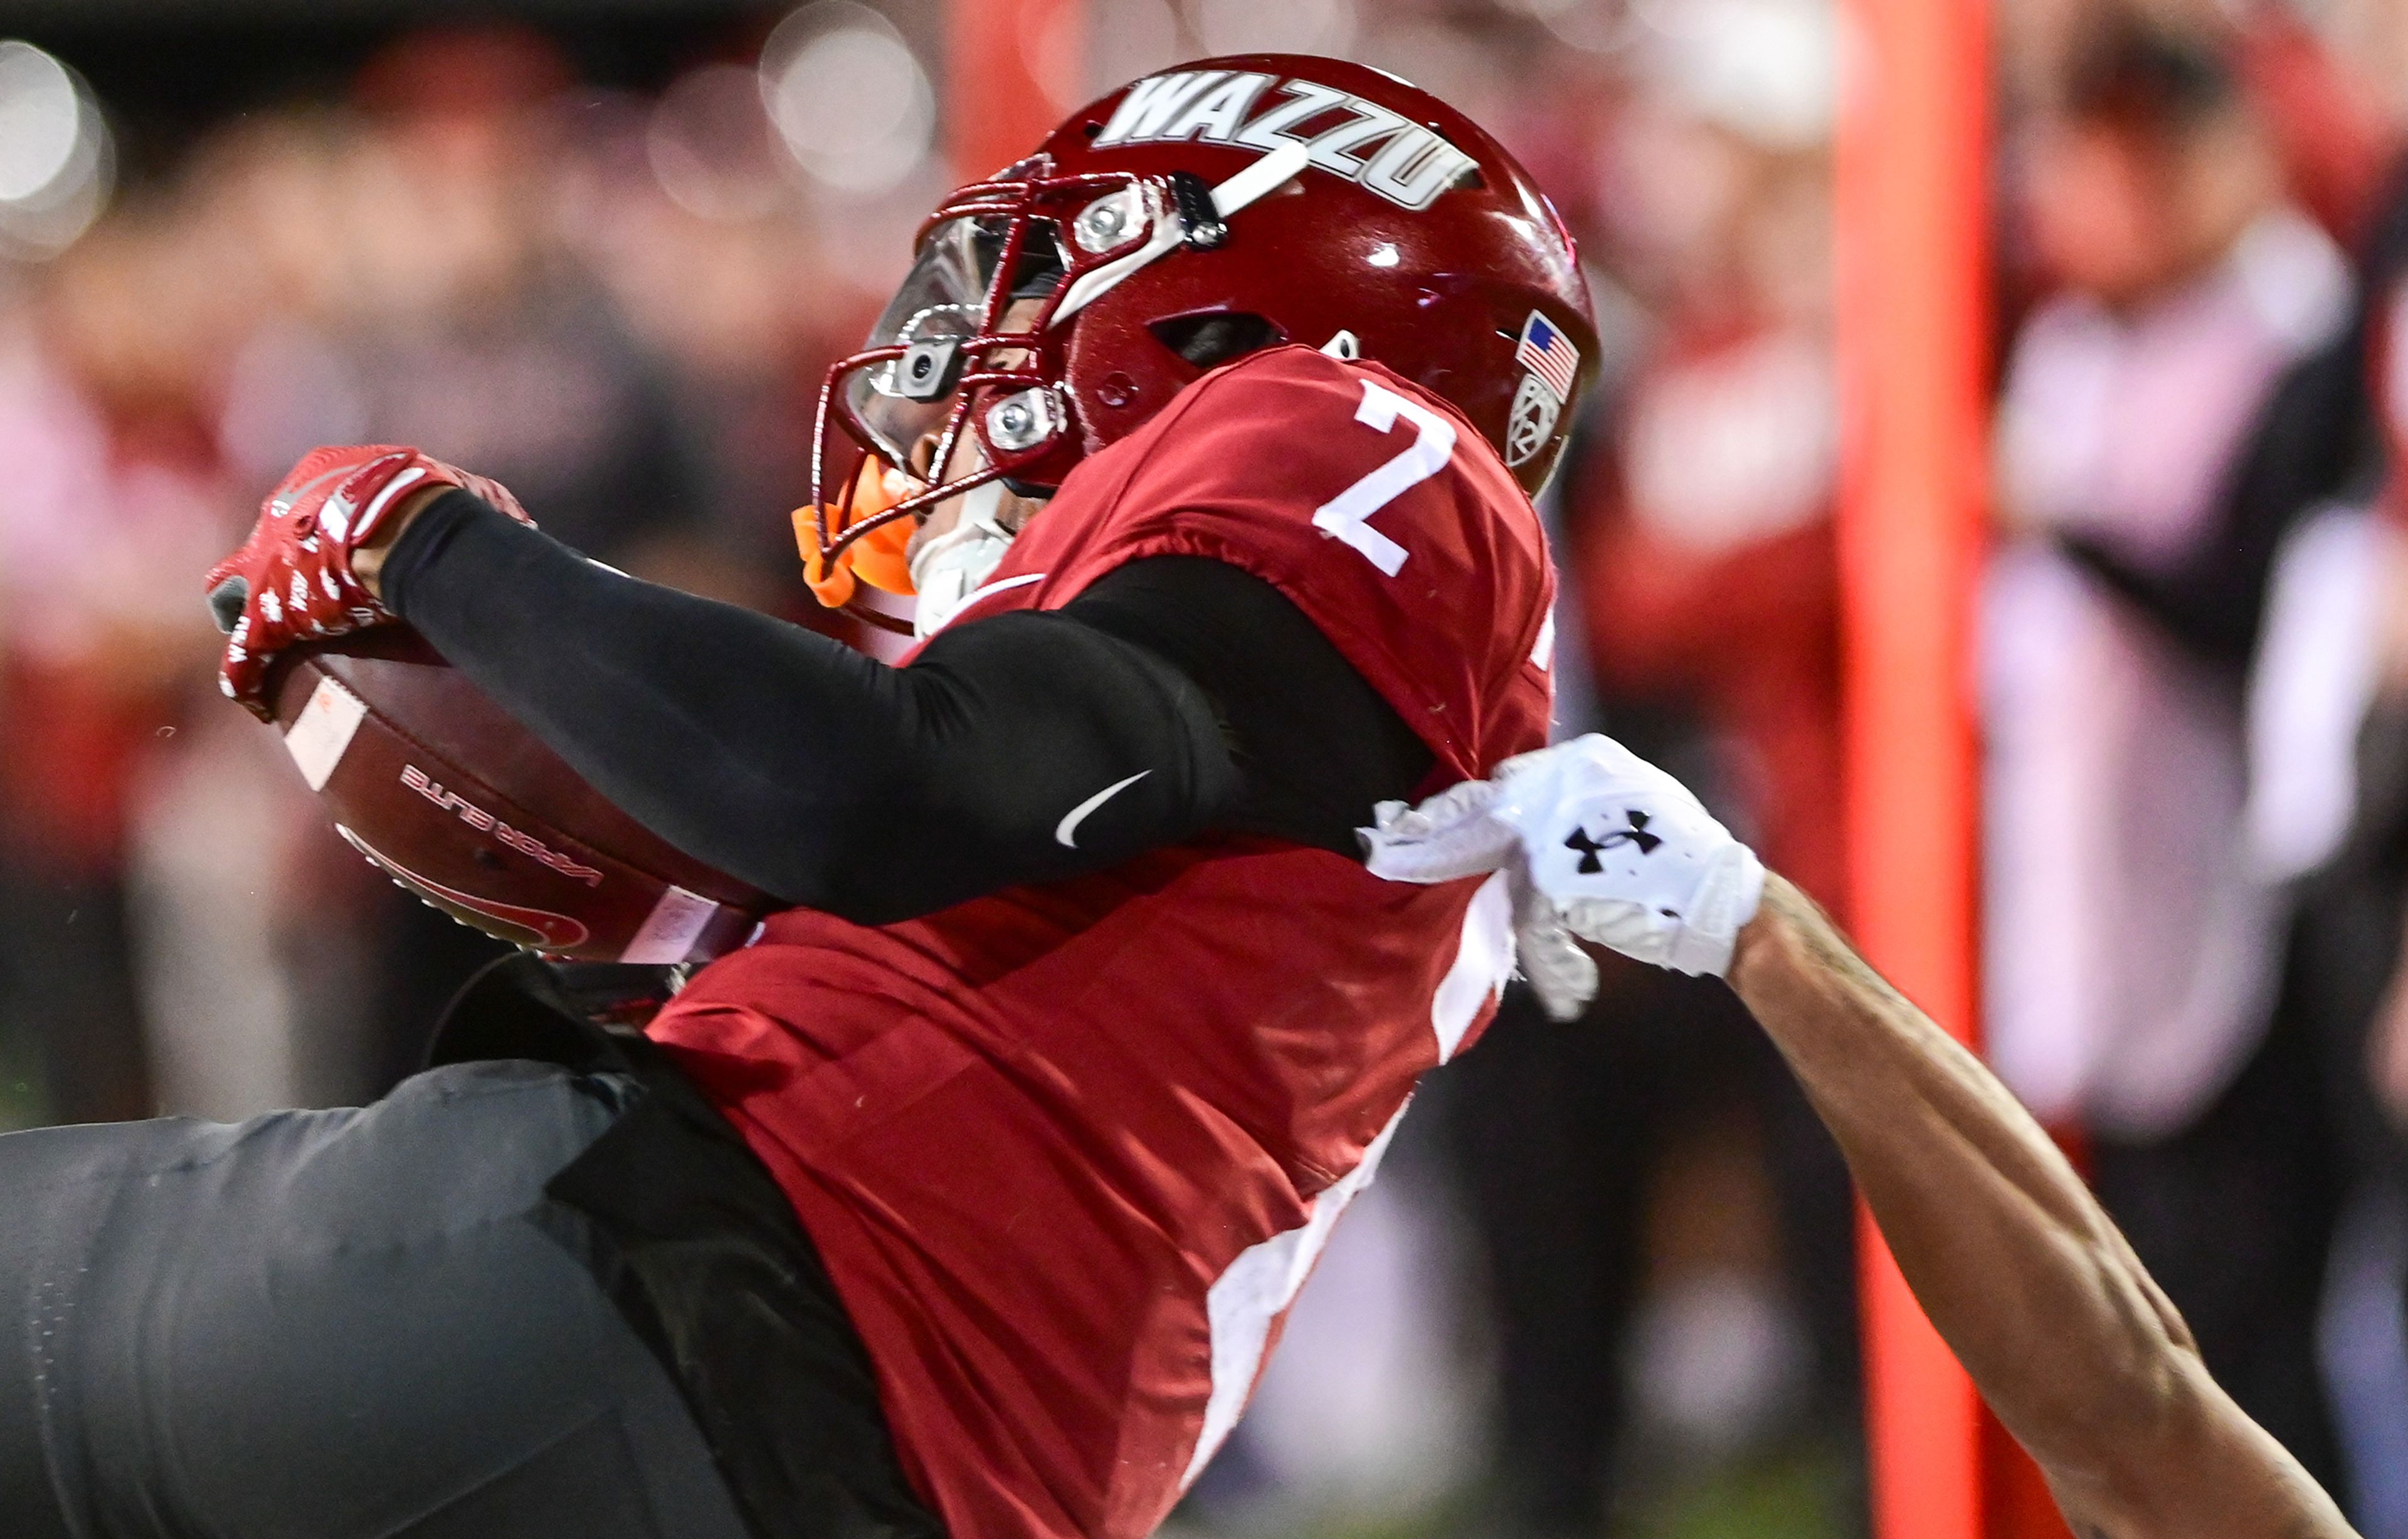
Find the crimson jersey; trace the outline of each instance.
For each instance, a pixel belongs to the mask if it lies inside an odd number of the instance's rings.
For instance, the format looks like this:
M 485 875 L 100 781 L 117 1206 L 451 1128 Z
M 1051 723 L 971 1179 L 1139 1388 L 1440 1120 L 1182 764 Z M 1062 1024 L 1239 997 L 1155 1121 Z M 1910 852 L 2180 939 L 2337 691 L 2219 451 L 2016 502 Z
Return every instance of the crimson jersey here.
M 1500 883 L 1386 884 L 1340 854 L 1266 838 L 1214 835 L 1071 880 L 1004 891 L 916 920 L 868 928 L 805 909 L 774 917 L 755 943 L 702 971 L 651 1027 L 738 1128 L 793 1200 L 869 1351 L 904 1468 L 956 1539 L 1149 1534 L 1235 1423 L 1283 1318 L 1337 1217 L 1370 1176 L 1418 1078 L 1483 1029 L 1511 963 L 1509 905 Z M 1433 788 L 1482 774 L 1546 739 L 1552 581 L 1538 518 L 1494 450 L 1444 404 L 1383 369 L 1291 347 L 1248 357 L 1190 387 L 1144 429 L 1085 462 L 1029 526 L 955 624 L 1015 608 L 1055 609 L 1122 563 L 1163 554 L 1217 558 L 1269 581 L 1299 607 L 1434 750 Z M 1064 786 L 1065 813 L 1094 788 Z

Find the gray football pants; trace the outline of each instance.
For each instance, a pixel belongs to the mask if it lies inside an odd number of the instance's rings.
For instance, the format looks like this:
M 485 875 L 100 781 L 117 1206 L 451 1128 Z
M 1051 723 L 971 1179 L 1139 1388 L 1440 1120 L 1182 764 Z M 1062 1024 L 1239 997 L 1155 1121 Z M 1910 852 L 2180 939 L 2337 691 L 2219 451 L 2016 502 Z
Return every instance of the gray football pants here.
M 0 1135 L 0 1535 L 27 1539 L 743 1539 L 743 1525 L 675 1386 L 577 1257 L 583 1220 L 543 1197 L 542 1186 L 609 1127 L 632 1082 L 525 1062 L 459 1064 L 417 1076 L 368 1108 L 278 1114 L 233 1126 L 174 1119 Z

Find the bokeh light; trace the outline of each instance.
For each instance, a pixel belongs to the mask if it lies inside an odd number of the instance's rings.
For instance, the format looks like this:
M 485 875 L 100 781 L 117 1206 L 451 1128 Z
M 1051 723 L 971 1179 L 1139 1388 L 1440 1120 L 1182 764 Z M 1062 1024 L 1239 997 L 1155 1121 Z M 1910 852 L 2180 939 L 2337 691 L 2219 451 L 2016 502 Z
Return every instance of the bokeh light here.
M 1535 20 L 1558 40 L 1591 52 L 1609 52 L 1622 48 L 1632 40 L 1638 29 L 1628 6 L 1617 0 L 1502 0 L 1507 8 Z
M 1672 84 L 1691 110 L 1770 146 L 1804 147 L 1826 138 L 1832 119 L 1836 88 L 1836 16 L 1826 0 L 1645 0 L 1638 13 L 1659 35 L 1656 41 Z
M 645 130 L 646 159 L 664 193 L 687 212 L 716 221 L 739 221 L 760 216 L 776 207 L 785 193 L 774 156 L 772 135 L 754 72 L 740 65 L 722 64 L 695 68 L 672 83 L 652 110 Z
M 113 149 L 106 121 L 83 82 L 57 59 L 26 42 L 0 40 L 0 254 L 36 260 L 57 254 L 85 231 L 105 205 L 114 171 Z
M 22 201 L 39 192 L 65 170 L 73 155 L 79 135 L 80 110 L 74 84 L 64 68 L 47 54 L 23 42 L 0 42 L 0 201 Z
M 936 100 L 927 72 L 896 27 L 878 12 L 847 0 L 822 0 L 787 17 L 771 35 L 762 52 L 759 73 L 761 97 L 784 145 L 807 174 L 824 188 L 865 196 L 888 191 L 905 180 L 934 149 Z

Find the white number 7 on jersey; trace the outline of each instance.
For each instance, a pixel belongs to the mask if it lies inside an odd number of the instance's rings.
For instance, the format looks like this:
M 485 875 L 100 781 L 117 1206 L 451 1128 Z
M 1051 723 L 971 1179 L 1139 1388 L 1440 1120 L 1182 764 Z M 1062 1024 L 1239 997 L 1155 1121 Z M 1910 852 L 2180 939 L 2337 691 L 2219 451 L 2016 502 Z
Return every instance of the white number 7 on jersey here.
M 1401 415 L 1417 430 L 1417 441 L 1315 511 L 1314 525 L 1361 552 L 1386 576 L 1395 577 L 1408 558 L 1406 549 L 1369 524 L 1369 520 L 1414 487 L 1439 474 L 1446 466 L 1456 440 L 1456 427 L 1443 417 L 1368 378 L 1363 380 L 1364 397 L 1354 420 L 1383 434 L 1393 432 Z

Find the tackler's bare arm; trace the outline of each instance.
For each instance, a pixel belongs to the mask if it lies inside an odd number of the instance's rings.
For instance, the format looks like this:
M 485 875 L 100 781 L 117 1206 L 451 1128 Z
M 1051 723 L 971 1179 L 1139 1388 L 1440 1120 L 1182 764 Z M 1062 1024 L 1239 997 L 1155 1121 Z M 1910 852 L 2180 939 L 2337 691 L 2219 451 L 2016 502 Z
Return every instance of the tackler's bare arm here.
M 1412 807 L 1383 803 L 1363 837 L 1369 868 L 1389 879 L 1434 883 L 1500 872 L 1512 904 L 1521 969 L 1550 1011 L 1570 1019 L 1595 992 L 1598 975 L 1584 944 L 1687 973 L 1725 976 L 1772 1038 L 1837 1139 L 1912 1290 L 2004 1424 L 2035 1456 L 2082 1539 L 2345 1539 L 2352 1532 L 2332 1502 L 2211 1379 L 2180 1317 L 2048 1137 L 1990 1072 L 1872 971 L 1811 901 L 1763 865 L 1672 777 L 1594 734 L 1515 758 Z
M 2070 1520 L 2086 1539 L 2343 1539 L 2353 1532 L 2329 1496 L 2210 1378 L 2183 1321 L 2054 1144 L 1989 1071 L 1871 970 L 1813 904 L 1779 876 L 1768 876 L 1758 913 L 1742 931 L 1727 977 L 1782 1052 L 1839 1143 L 1911 1289 L 2005 1426 L 2035 1456 Z

